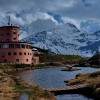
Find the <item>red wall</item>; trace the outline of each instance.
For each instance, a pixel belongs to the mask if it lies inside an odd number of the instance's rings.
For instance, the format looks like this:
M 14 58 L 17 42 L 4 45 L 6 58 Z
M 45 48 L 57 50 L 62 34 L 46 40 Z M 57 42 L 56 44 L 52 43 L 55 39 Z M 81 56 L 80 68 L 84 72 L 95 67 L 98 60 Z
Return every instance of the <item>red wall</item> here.
M 20 63 L 25 64 L 29 64 L 33 63 L 33 56 L 34 58 L 32 49 L 0 49 L 0 63 L 6 63 L 4 60 L 7 60 L 7 63 Z M 5 52 L 5 56 L 2 56 L 2 52 Z M 11 52 L 11 55 L 8 55 L 8 52 Z M 14 55 L 14 52 L 18 53 L 16 54 L 18 55 Z M 22 54 L 23 55 L 19 55 L 20 51 Z M 19 62 L 16 61 L 16 59 L 19 59 Z M 24 55 L 24 51 L 26 54 L 27 55 Z M 26 60 L 27 58 L 28 60 L 29 61 Z M 29 52 L 29 56 L 28 54 Z
M 18 39 L 19 28 L 15 26 L 3 26 L 5 27 L 0 27 L 0 42 L 4 42 L 8 41 L 13 42 L 18 42 L 19 38 Z
M 2 26 L 4 27 L 0 27 L 0 63 L 15 63 L 28 64 L 37 63 L 35 64 L 39 63 L 39 57 L 35 57 L 34 59 L 34 51 L 32 51 L 31 44 L 27 43 L 22 43 L 17 41 L 19 41 L 19 28 L 15 26 Z M 9 51 L 11 54 L 12 55 L 8 55 Z M 17 53 L 17 55 L 14 55 L 14 53 Z M 17 45 L 15 44 L 18 44 L 18 47 L 16 47 Z M 11 45 L 13 44 L 14 46 Z M 22 53 L 21 55 L 19 54 Z M 24 44 L 24 48 L 23 46 Z M 26 56 L 25 54 L 26 52 Z

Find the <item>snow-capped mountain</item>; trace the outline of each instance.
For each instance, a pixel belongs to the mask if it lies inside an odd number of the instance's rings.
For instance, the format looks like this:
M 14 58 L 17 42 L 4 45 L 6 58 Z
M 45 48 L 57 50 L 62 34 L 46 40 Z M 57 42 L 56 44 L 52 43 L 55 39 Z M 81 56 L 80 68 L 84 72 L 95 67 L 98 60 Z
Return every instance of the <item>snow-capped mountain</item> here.
M 28 29 L 24 27 L 21 28 L 20 37 L 21 37 L 20 40 L 24 42 L 27 42 L 32 43 L 33 46 L 43 48 L 48 49 L 53 52 L 61 54 L 76 54 L 90 56 L 100 45 L 99 46 L 100 42 L 100 31 L 93 33 L 88 33 L 80 31 L 75 25 L 69 23 L 61 25 L 55 25 L 54 22 L 53 22 L 49 20 L 43 21 L 44 20 L 39 20 L 34 23 L 32 23 L 30 24 Z

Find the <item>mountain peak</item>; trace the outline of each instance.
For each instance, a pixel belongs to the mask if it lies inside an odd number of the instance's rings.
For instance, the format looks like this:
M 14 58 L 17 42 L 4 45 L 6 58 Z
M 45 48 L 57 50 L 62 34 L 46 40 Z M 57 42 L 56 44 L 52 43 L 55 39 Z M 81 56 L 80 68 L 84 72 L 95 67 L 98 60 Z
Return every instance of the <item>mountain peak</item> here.
M 55 25 L 55 24 L 54 22 L 53 24 L 51 20 L 47 20 L 43 22 L 44 21 L 39 20 L 37 21 L 36 22 L 31 24 L 30 26 L 29 24 L 29 32 L 26 38 L 21 39 L 21 41 L 26 42 L 32 43 L 33 46 L 47 49 L 51 50 L 51 51 L 56 53 L 59 54 L 68 54 L 85 55 L 90 55 L 88 56 L 92 55 L 96 48 L 100 46 L 100 45 L 96 45 L 99 43 L 100 36 L 96 35 L 98 33 L 90 34 L 85 32 L 81 32 L 74 24 L 69 23 L 61 25 Z M 52 24 L 50 27 L 49 25 L 51 22 Z M 25 34 L 25 30 L 21 30 L 24 31 Z M 40 23 L 40 24 L 38 23 L 39 21 Z M 23 35 L 23 34 L 24 33 L 20 34 Z M 96 42 L 97 41 L 99 42 Z

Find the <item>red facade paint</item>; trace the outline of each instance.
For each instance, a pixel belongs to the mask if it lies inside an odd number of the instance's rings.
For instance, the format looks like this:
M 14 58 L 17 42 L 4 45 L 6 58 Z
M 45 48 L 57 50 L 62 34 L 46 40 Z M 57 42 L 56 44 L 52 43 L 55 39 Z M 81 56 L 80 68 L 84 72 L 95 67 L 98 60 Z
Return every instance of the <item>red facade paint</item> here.
M 19 38 L 18 36 L 19 30 L 19 28 L 15 26 L 2 26 L 4 27 L 0 27 L 0 41 L 3 42 L 18 42 Z
M 31 44 L 28 43 L 18 42 L 19 40 L 18 33 L 19 35 L 19 28 L 15 26 L 2 26 L 4 27 L 0 27 L 0 63 L 11 63 L 26 64 L 30 64 L 34 63 L 34 56 L 35 58 L 34 53 L 34 51 L 32 51 L 32 47 Z M 36 63 L 39 63 L 39 56 L 36 61 Z

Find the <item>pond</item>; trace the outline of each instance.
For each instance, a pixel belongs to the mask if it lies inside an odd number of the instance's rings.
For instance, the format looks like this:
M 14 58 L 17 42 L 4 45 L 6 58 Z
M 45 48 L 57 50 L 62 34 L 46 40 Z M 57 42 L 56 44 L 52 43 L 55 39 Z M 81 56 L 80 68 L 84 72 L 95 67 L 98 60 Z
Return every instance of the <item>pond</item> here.
M 62 71 L 60 70 L 66 67 L 55 67 L 55 68 L 39 69 L 35 70 L 31 70 L 20 72 L 16 72 L 15 75 L 19 76 L 26 81 L 30 83 L 34 83 L 40 86 L 41 87 L 47 88 L 48 87 L 58 87 L 67 85 L 63 82 L 66 80 L 70 79 L 75 78 L 75 75 L 79 73 L 86 73 L 93 72 L 98 70 L 100 70 L 96 68 L 92 68 L 84 67 L 86 68 L 81 67 L 81 70 L 73 71 L 70 72 L 66 71 Z M 77 100 L 93 100 L 85 97 L 85 96 L 77 94 L 65 94 L 63 95 L 59 95 L 57 96 L 57 100 L 74 100 L 72 99 Z M 25 98 L 25 96 L 28 97 L 25 95 L 22 95 L 22 97 L 21 95 L 21 100 L 24 100 L 23 98 Z M 26 99 L 25 99 L 25 100 L 28 100 Z

